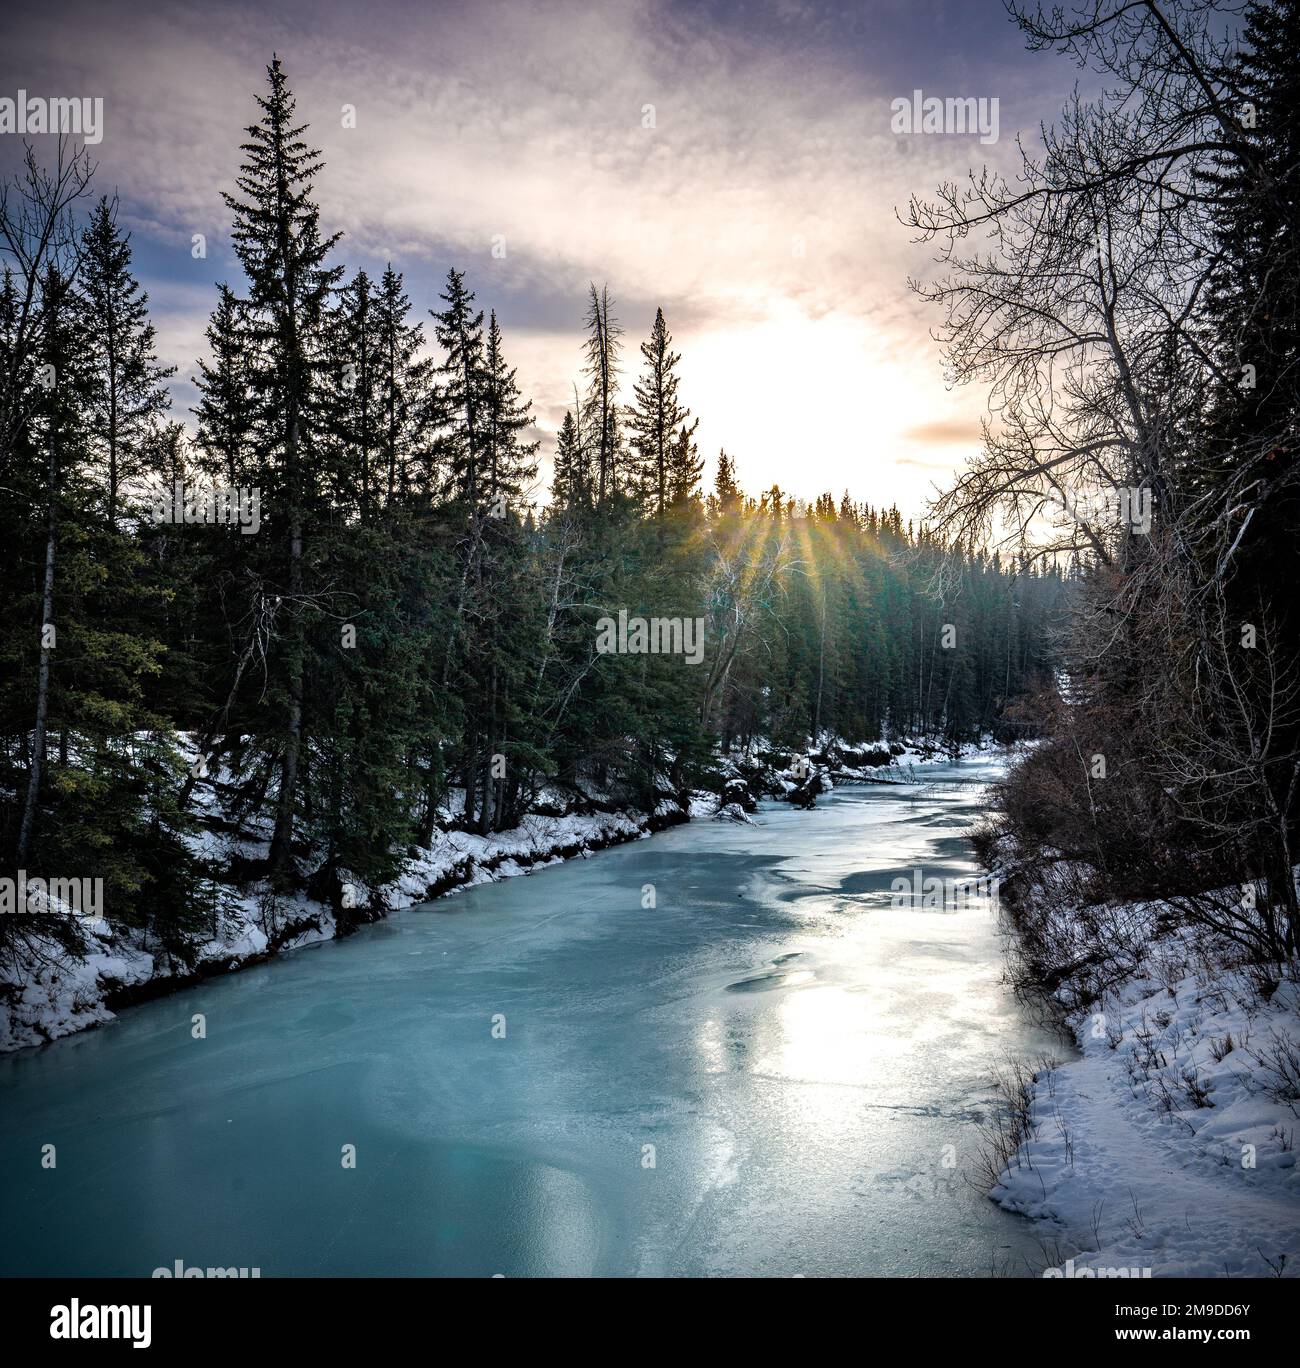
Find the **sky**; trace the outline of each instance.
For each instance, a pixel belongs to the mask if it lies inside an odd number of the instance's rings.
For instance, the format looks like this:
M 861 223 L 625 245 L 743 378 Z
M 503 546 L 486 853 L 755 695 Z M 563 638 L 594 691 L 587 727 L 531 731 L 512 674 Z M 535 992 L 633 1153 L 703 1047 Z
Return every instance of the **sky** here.
M 342 230 L 337 260 L 377 273 L 391 260 L 422 317 L 437 301 L 448 266 L 463 268 L 482 308 L 496 308 L 508 357 L 536 414 L 545 482 L 555 435 L 580 373 L 587 284 L 607 285 L 625 335 L 625 399 L 640 368 L 639 346 L 661 306 L 681 356 L 681 397 L 700 420 L 697 439 L 712 471 L 720 446 L 736 459 L 743 487 L 753 494 L 773 484 L 809 500 L 826 489 L 920 517 L 927 498 L 977 447 L 985 394 L 945 386 L 936 310 L 907 290 L 907 276 L 931 273 L 933 250 L 916 244 L 895 215 L 911 197 L 987 164 L 1014 170 L 1016 134 L 1054 116 L 1075 74 L 1058 57 L 1029 53 L 999 0 L 868 0 L 846 5 L 783 0 L 689 4 L 647 0 L 507 0 L 160 4 L 75 0 L 50 7 L 16 0 L 0 20 L 0 95 L 103 97 L 102 139 L 93 147 L 98 191 L 116 195 L 156 324 L 162 360 L 179 368 L 173 388 L 177 416 L 188 419 L 216 281 L 239 281 L 221 190 L 233 189 L 243 128 L 253 120 L 271 53 L 278 53 L 325 165 L 316 185 L 325 231 Z M 977 133 L 895 133 L 890 102 L 918 88 L 927 96 L 999 99 L 998 142 L 984 144 Z M 21 137 L 0 133 L 0 171 L 13 169 Z M 194 234 L 206 237 L 206 258 L 191 255 Z

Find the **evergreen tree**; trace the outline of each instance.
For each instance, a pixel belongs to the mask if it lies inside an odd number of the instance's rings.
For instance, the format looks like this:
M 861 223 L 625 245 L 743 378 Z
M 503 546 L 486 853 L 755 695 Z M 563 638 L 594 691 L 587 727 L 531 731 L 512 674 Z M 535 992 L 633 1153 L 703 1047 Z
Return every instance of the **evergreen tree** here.
M 35 713 L 27 767 L 27 779 L 16 843 L 16 861 L 21 867 L 28 860 L 40 806 L 50 714 L 51 675 L 58 630 L 55 614 L 55 594 L 62 519 L 69 503 L 68 488 L 78 477 L 87 455 L 86 421 L 93 384 L 84 350 L 79 347 L 76 327 L 77 303 L 70 280 L 51 264 L 41 282 L 40 305 L 43 343 L 40 370 L 30 378 L 44 391 L 44 398 L 26 406 L 35 419 L 25 434 L 33 504 L 43 510 L 43 534 L 40 538 L 40 596 L 34 634 L 39 643 L 34 695 Z
M 200 359 L 197 386 L 201 398 L 195 408 L 199 445 L 209 477 L 231 489 L 240 487 L 249 471 L 256 414 L 251 358 L 243 321 L 243 306 L 227 284 L 218 285 L 218 299 L 205 332 L 211 359 Z
M 383 406 L 380 393 L 384 366 L 377 305 L 371 280 L 365 271 L 361 271 L 341 290 L 326 333 L 330 359 L 330 385 L 327 403 L 333 458 L 325 492 L 335 508 L 352 510 L 363 525 L 372 522 L 383 486 Z
M 447 307 L 442 312 L 433 312 L 436 339 L 447 355 L 438 372 L 445 377 L 446 401 L 453 416 L 448 443 L 448 456 L 452 495 L 472 505 L 479 499 L 486 437 L 483 418 L 485 362 L 482 311 L 472 310 L 476 295 L 465 286 L 464 273 L 451 268 L 442 298 Z
M 84 235 L 80 287 L 86 313 L 84 335 L 90 350 L 95 382 L 89 422 L 94 441 L 104 446 L 106 474 L 105 511 L 110 527 L 117 524 L 123 482 L 143 475 L 143 450 L 154 424 L 170 403 L 165 382 L 176 370 L 159 366 L 155 352 L 155 330 L 148 316 L 148 298 L 132 275 L 129 239 L 117 228 L 114 205 L 104 196 L 96 206 Z
M 640 349 L 646 365 L 645 373 L 634 387 L 636 403 L 628 410 L 628 424 L 632 434 L 632 445 L 638 456 L 638 472 L 642 488 L 658 517 L 662 518 L 668 503 L 677 501 L 670 489 L 670 463 L 681 434 L 685 432 L 689 411 L 679 404 L 677 395 L 680 379 L 676 369 L 681 357 L 671 349 L 671 337 L 660 307 L 656 314 L 651 334 Z M 679 486 L 687 472 L 680 467 L 676 473 Z
M 404 290 L 403 276 L 388 265 L 384 271 L 376 304 L 382 448 L 386 503 L 391 506 L 395 498 L 416 490 L 425 502 L 433 498 L 438 487 L 439 455 L 435 433 L 446 424 L 445 397 L 435 384 L 433 362 L 422 355 L 424 343 L 422 326 L 410 320 L 411 304 Z
M 567 409 L 557 436 L 556 450 L 553 463 L 552 502 L 556 508 L 571 509 L 585 505 L 589 500 L 589 490 L 582 448 L 572 411 Z
M 1232 82 L 1239 104 L 1239 146 L 1219 157 L 1219 170 L 1210 176 L 1221 253 L 1213 276 L 1209 314 L 1220 369 L 1214 423 L 1217 439 L 1212 449 L 1220 469 L 1279 459 L 1278 448 L 1294 448 L 1300 380 L 1300 247 L 1295 234 L 1296 209 L 1300 201 L 1300 132 L 1293 114 L 1300 103 L 1300 0 L 1251 0 Z
M 193 858 L 182 842 L 185 824 L 175 805 L 179 759 L 165 722 L 146 705 L 149 681 L 161 672 L 166 646 L 148 628 L 168 590 L 151 575 L 138 538 L 106 521 L 103 498 L 108 456 L 102 433 L 103 375 L 91 339 L 95 309 L 69 278 L 50 267 L 39 290 L 43 346 L 32 380 L 38 390 L 24 406 L 31 417 L 16 445 L 0 501 L 15 541 L 12 580 L 7 560 L 3 586 L 13 607 L 12 627 L 0 637 L 0 654 L 12 668 L 0 673 L 0 714 L 10 735 L 4 753 L 25 758 L 21 781 L 5 759 L 0 824 L 17 865 L 33 873 L 103 879 L 106 906 L 118 923 L 157 928 L 165 946 L 200 914 L 204 903 Z M 77 950 L 76 923 L 54 915 L 41 923 L 43 930 Z
M 280 755 L 276 818 L 269 859 L 278 876 L 289 874 L 303 739 L 304 697 L 307 665 L 305 552 L 306 524 L 320 491 L 313 455 L 321 423 L 319 369 L 324 348 L 322 334 L 331 297 L 343 270 L 325 263 L 339 236 L 322 236 L 312 185 L 321 165 L 320 156 L 302 138 L 307 126 L 294 123 L 295 103 L 277 56 L 268 69 L 269 94 L 257 97 L 262 119 L 248 128 L 236 194 L 223 195 L 234 216 L 232 242 L 248 281 L 243 334 L 249 345 L 247 361 L 258 402 L 254 470 L 265 500 L 269 500 L 284 555 L 270 573 L 283 577 L 284 640 L 281 718 L 273 739 Z
M 530 405 L 518 392 L 515 369 L 508 368 L 503 356 L 501 334 L 494 310 L 490 316 L 483 376 L 484 493 L 489 503 L 499 507 L 501 501 L 518 501 L 528 489 L 537 472 L 535 457 L 539 442 L 520 442 L 520 434 L 534 424 Z
M 693 439 L 698 423 L 697 419 L 695 423 L 681 425 L 668 448 L 665 479 L 668 503 L 675 508 L 683 509 L 699 500 L 700 484 L 703 475 L 704 461 L 699 455 L 697 446 Z
M 715 478 L 715 490 L 719 511 L 724 514 L 731 513 L 740 507 L 743 495 L 737 480 L 734 461 L 724 450 L 720 450 L 717 470 Z
M 607 285 L 599 291 L 591 283 L 586 322 L 588 334 L 585 350 L 588 391 L 584 431 L 590 465 L 594 466 L 596 508 L 602 509 L 619 492 L 622 454 L 622 439 L 619 425 L 617 396 L 619 388 L 622 329 L 610 313 Z

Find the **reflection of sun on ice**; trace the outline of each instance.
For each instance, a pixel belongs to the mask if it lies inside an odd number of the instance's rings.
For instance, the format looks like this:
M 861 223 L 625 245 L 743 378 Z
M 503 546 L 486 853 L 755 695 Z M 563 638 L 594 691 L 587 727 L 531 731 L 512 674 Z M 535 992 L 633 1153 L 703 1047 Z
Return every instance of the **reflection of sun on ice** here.
M 789 970 L 759 974 L 729 985 L 749 1007 L 709 1017 L 697 1032 L 695 1044 L 705 1072 L 715 1074 L 737 1072 L 793 1082 L 854 1086 L 879 1081 L 879 1062 L 906 1052 L 907 1041 L 886 1009 L 881 1006 L 881 995 L 830 984 L 818 984 L 812 970 Z
M 890 1017 L 882 1011 L 874 994 L 854 992 L 833 984 L 784 992 L 777 1014 L 774 1038 L 763 1041 L 764 1048 L 755 1064 L 756 1072 L 781 1075 L 792 1080 L 845 1085 L 859 1085 L 878 1080 L 880 1059 L 906 1052 L 907 1041 L 889 1028 Z

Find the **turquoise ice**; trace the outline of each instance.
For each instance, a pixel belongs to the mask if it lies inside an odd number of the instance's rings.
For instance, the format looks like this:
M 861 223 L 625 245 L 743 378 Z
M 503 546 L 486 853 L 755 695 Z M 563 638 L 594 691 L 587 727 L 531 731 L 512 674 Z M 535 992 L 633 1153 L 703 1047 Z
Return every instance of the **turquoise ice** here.
M 987 762 L 928 769 L 913 787 L 841 789 L 807 813 L 768 805 L 753 827 L 707 821 L 398 914 L 341 943 L 327 943 L 122 1013 L 113 1025 L 0 1060 L 3 1273 L 149 1275 L 157 1266 L 248 1267 L 273 1275 L 977 1275 L 1043 1261 L 1026 1223 L 995 1208 L 976 1188 L 978 1122 L 991 1106 L 990 1067 L 1062 1046 L 1024 1017 L 1004 986 L 997 919 L 981 897 L 950 908 L 890 906 L 893 879 L 976 875 L 963 832 L 980 812 Z M 192 1038 L 193 1014 L 205 1015 L 207 1039 Z M 53 1144 L 58 1166 L 41 1168 L 42 1146 Z

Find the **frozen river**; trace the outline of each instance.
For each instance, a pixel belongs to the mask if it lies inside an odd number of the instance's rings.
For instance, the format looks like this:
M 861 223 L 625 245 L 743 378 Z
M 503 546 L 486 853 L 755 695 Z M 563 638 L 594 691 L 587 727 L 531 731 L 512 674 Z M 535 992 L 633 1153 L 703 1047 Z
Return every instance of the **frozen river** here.
M 751 828 L 707 821 L 397 914 L 341 943 L 321 945 L 125 1012 L 111 1026 L 0 1060 L 0 1271 L 11 1273 L 148 1275 L 158 1265 L 259 1267 L 262 1275 L 983 1275 L 1022 1256 L 1041 1264 L 1028 1224 L 997 1209 L 974 1186 L 978 1123 L 991 1104 L 990 1067 L 1061 1046 L 1026 1019 L 1001 983 L 1002 949 L 989 905 L 891 907 L 890 882 L 900 875 L 959 879 L 976 873 L 963 832 L 979 814 L 989 763 L 980 761 L 919 771 L 923 785 L 842 789 L 809 812 L 766 806 Z M 206 1015 L 207 1039 L 191 1038 L 192 1014 Z M 58 1167 L 41 1168 L 41 1146 L 53 1144 Z

